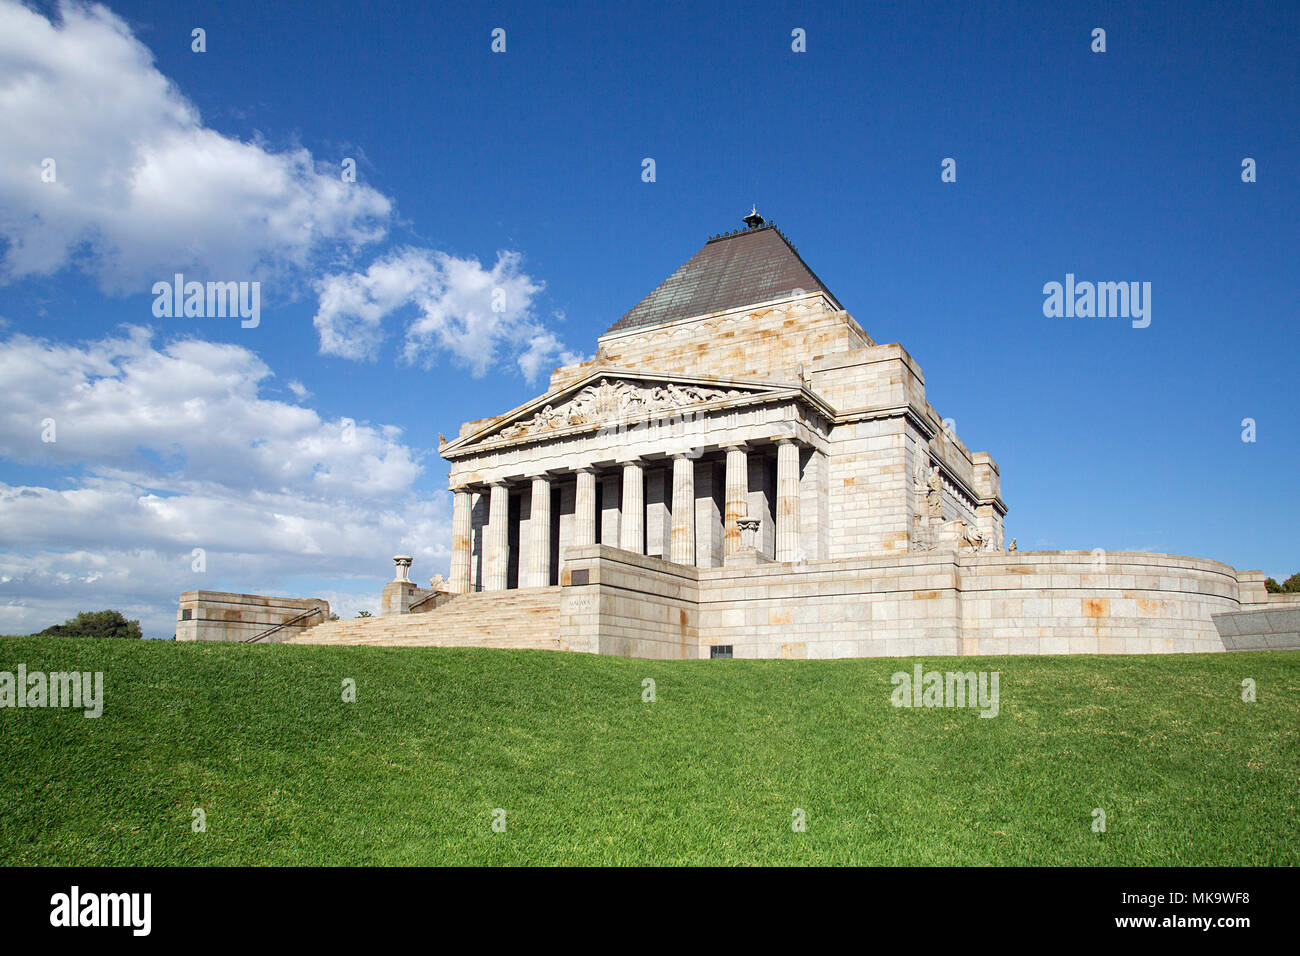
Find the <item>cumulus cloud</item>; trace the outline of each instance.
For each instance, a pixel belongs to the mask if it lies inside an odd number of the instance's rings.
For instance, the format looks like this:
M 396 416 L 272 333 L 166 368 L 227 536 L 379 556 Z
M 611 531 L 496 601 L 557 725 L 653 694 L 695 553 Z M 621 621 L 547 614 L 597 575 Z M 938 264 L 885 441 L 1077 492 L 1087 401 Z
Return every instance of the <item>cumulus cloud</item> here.
M 385 321 L 391 316 L 407 316 L 403 354 L 406 361 L 431 363 L 442 352 L 480 378 L 494 365 L 513 358 L 525 378 L 534 382 L 550 363 L 580 360 L 581 355 L 566 349 L 557 335 L 535 316 L 535 300 L 545 285 L 522 271 L 522 258 L 517 252 L 503 251 L 489 270 L 475 258 L 460 258 L 434 251 L 404 247 L 376 261 L 364 272 L 330 274 L 318 282 L 319 304 L 315 320 L 322 352 L 354 359 L 374 359 L 385 336 Z
M 543 284 L 522 271 L 519 253 L 503 251 L 492 266 L 426 249 L 400 249 L 380 258 L 362 272 L 344 271 L 316 280 L 326 263 L 352 263 L 359 249 L 386 237 L 393 214 L 392 200 L 368 186 L 343 181 L 336 162 L 320 162 L 305 148 L 276 151 L 260 142 L 245 142 L 205 126 L 197 109 L 154 65 L 152 55 L 122 20 L 102 6 L 64 2 L 54 20 L 11 0 L 0 0 L 0 205 L 0 282 L 57 272 L 70 265 L 88 272 L 108 294 L 140 293 L 179 272 L 199 281 L 279 280 L 281 299 L 314 282 L 320 299 L 315 320 L 322 352 L 353 359 L 374 359 L 384 336 L 384 319 L 397 312 L 413 312 L 402 354 L 407 361 L 431 363 L 442 353 L 480 377 L 495 363 L 514 364 L 532 381 L 551 363 L 575 357 L 533 312 Z
M 15 335 L 0 343 L 0 379 L 12 384 L 0 420 L 0 455 L 22 463 L 58 467 L 69 475 L 53 484 L 0 484 L 0 633 L 24 632 L 58 622 L 80 610 L 110 606 L 145 618 L 148 634 L 170 636 L 179 591 L 202 588 L 302 595 L 303 580 L 334 582 L 324 597 L 372 610 L 390 558 L 398 550 L 415 555 L 425 574 L 446 570 L 447 504 L 416 492 L 419 458 L 393 426 L 324 419 L 313 410 L 266 397 L 274 374 L 256 355 L 240 347 L 188 339 L 156 347 L 148 330 L 133 329 L 124 335 L 74 346 Z M 204 570 L 194 571 L 195 549 L 202 549 Z
M 0 0 L 0 191 L 0 236 L 5 242 L 0 279 L 50 274 L 74 262 L 114 293 L 141 291 L 149 282 L 194 269 L 213 279 L 263 278 L 305 268 L 320 254 L 347 252 L 385 236 L 392 209 L 390 200 L 370 187 L 342 181 L 337 165 L 321 167 L 306 149 L 275 150 L 221 134 L 203 125 L 197 108 L 154 66 L 152 56 L 121 19 L 102 6 L 62 3 L 55 21 L 11 0 Z

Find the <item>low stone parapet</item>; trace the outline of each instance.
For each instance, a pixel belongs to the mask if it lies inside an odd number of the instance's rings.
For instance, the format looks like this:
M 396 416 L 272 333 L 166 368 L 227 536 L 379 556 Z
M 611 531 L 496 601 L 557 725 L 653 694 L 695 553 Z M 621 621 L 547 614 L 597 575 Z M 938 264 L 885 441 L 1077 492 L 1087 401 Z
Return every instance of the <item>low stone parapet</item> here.
M 329 619 L 329 602 L 316 598 L 289 598 L 238 593 L 197 590 L 182 593 L 179 603 L 176 639 L 192 641 L 245 641 L 266 633 L 279 625 L 285 625 L 262 639 L 270 643 L 284 642 L 307 628 Z

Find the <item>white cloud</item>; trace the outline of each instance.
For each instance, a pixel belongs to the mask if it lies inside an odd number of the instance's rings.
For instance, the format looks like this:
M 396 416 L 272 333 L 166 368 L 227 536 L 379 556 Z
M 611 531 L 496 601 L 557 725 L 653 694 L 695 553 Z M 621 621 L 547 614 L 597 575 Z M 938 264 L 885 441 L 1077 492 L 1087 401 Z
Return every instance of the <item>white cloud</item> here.
M 555 334 L 548 330 L 539 330 L 528 341 L 528 348 L 517 358 L 517 364 L 525 379 L 531 382 L 537 379 L 541 373 L 559 365 L 567 365 L 583 361 L 585 357 L 582 353 L 567 349 Z
M 63 3 L 58 24 L 11 0 L 0 0 L 0 185 L 0 237 L 8 241 L 0 266 L 4 280 L 56 272 L 74 261 L 111 293 L 145 291 L 150 283 L 178 271 L 200 270 L 206 279 L 263 278 L 308 266 L 317 254 L 351 250 L 384 236 L 392 207 L 387 197 L 364 185 L 342 182 L 337 166 L 319 166 L 306 148 L 275 152 L 258 143 L 242 142 L 205 127 L 195 106 L 154 67 L 150 52 L 118 17 L 104 7 Z M 53 159 L 56 181 L 42 182 L 42 160 Z
M 319 162 L 303 147 L 276 152 L 259 142 L 244 142 L 204 126 L 197 109 L 154 65 L 152 55 L 122 20 L 102 6 L 63 3 L 56 23 L 12 0 L 0 0 L 0 202 L 0 282 L 55 273 L 71 264 L 96 277 L 105 293 L 142 293 L 179 272 L 199 281 L 275 280 L 262 301 L 290 298 L 328 262 L 350 264 L 359 248 L 387 237 L 393 202 L 369 186 L 343 182 L 337 164 Z M 479 377 L 495 364 L 513 362 L 532 381 L 549 362 L 570 354 L 532 311 L 543 284 L 522 271 L 520 255 L 503 251 L 491 267 L 436 251 L 406 248 L 389 253 L 360 273 L 345 271 L 315 281 L 319 299 L 316 321 L 322 352 L 359 360 L 376 357 L 388 315 L 407 309 L 415 315 L 405 334 L 404 359 L 430 363 L 442 352 Z M 46 158 L 54 162 L 55 181 L 42 181 Z
M 0 344 L 0 380 L 12 385 L 0 419 L 0 455 L 26 464 L 58 466 L 72 476 L 55 485 L 0 484 L 0 633 L 35 630 L 84 610 L 115 607 L 131 616 L 144 615 L 147 634 L 170 636 L 179 592 L 195 588 L 303 595 L 304 581 L 331 582 L 329 592 L 349 606 L 374 608 L 393 553 L 413 553 L 421 575 L 445 571 L 449 523 L 446 502 L 415 491 L 420 466 L 397 427 L 323 419 L 313 410 L 262 397 L 274 375 L 258 357 L 241 347 L 184 339 L 157 349 L 149 332 L 134 328 L 127 335 L 74 346 L 14 336 Z M 205 550 L 206 572 L 192 571 L 193 548 Z
M 564 348 L 558 336 L 534 316 L 535 299 L 545 286 L 522 271 L 522 258 L 517 252 L 501 252 L 490 270 L 473 258 L 466 259 L 428 250 L 405 248 L 375 261 L 365 272 L 331 274 L 318 282 L 319 305 L 315 320 L 322 352 L 354 359 L 374 359 L 385 336 L 384 320 L 403 311 L 412 313 L 405 332 L 403 355 L 407 361 L 430 363 L 443 352 L 478 378 L 509 357 L 529 381 L 535 381 L 549 361 L 577 361 L 581 356 Z

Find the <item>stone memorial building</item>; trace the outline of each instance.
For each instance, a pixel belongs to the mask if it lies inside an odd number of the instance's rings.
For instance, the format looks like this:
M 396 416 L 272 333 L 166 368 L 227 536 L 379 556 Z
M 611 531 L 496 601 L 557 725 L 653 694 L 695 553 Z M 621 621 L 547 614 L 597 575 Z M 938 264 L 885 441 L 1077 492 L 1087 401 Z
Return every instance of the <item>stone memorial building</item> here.
M 1025 552 L 1006 542 L 999 467 L 990 453 L 969 450 L 927 399 L 922 369 L 900 344 L 876 344 L 773 224 L 752 211 L 738 231 L 715 236 L 599 337 L 594 359 L 554 370 L 546 393 L 520 407 L 466 424 L 438 449 L 449 465 L 453 523 L 449 576 L 421 589 L 408 579 L 409 558 L 399 557 L 378 618 L 320 624 L 292 641 L 534 647 L 660 658 L 782 657 L 1204 651 L 1225 649 L 1211 615 L 1267 607 L 1262 575 L 1205 559 L 1107 551 Z

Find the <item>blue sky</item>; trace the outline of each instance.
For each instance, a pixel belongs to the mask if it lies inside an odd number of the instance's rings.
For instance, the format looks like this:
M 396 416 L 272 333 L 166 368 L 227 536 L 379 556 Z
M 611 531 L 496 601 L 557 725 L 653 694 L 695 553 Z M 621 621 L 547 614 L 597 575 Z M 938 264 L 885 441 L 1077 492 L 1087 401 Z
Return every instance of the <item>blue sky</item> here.
M 0 363 L 13 404 L 0 415 L 0 633 L 37 629 L 84 609 L 117 606 L 169 637 L 178 591 L 192 587 L 326 595 L 345 616 L 375 605 L 393 552 L 415 553 L 417 579 L 446 570 L 449 505 L 436 436 L 539 395 L 552 365 L 594 352 L 596 337 L 714 233 L 731 229 L 755 201 L 877 342 L 902 342 L 925 372 L 928 398 L 973 450 L 988 450 L 1001 465 L 1008 532 L 1022 548 L 1141 549 L 1205 556 L 1282 577 L 1300 569 L 1292 482 L 1300 460 L 1296 403 L 1300 8 L 1293 4 L 769 4 L 621 4 L 602 9 L 546 4 L 109 3 L 107 10 L 0 2 L 0 125 L 15 132 L 0 149 Z M 192 278 L 262 281 L 262 321 L 154 317 L 151 284 L 178 271 Z M 1042 285 L 1070 273 L 1082 280 L 1151 282 L 1151 323 L 1044 317 Z M 507 315 L 483 317 L 486 287 L 512 289 Z M 340 189 L 339 163 L 356 158 L 359 181 Z M 42 158 L 57 159 L 58 183 L 40 181 Z M 939 181 L 944 157 L 957 160 L 957 183 Z M 1242 183 L 1242 158 L 1257 161 L 1257 182 Z M 807 53 L 791 51 L 792 29 L 806 30 Z M 1093 28 L 1106 29 L 1106 53 L 1091 52 Z M 506 53 L 490 52 L 495 27 L 506 29 Z M 206 30 L 206 53 L 191 51 L 193 28 Z M 54 443 L 39 440 L 47 416 L 60 429 Z M 641 181 L 643 158 L 655 159 L 656 182 Z M 1242 442 L 1243 418 L 1256 420 L 1256 442 Z

